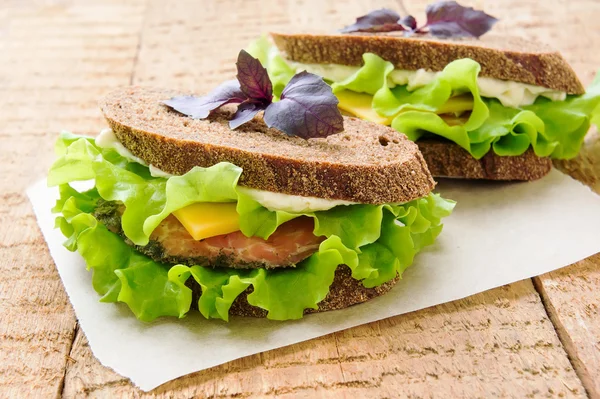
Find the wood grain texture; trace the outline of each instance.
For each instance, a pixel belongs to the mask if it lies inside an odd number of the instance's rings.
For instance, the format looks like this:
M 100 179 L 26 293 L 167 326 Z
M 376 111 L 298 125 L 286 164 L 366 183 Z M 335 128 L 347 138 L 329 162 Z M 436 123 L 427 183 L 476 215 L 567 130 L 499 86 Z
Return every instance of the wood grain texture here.
M 544 301 L 547 310 L 561 340 L 571 356 L 571 360 L 580 378 L 585 385 L 589 395 L 594 398 L 600 397 L 600 333 L 600 296 L 597 291 L 600 284 L 600 253 L 570 267 L 558 270 L 535 278 L 534 282 Z
M 24 188 L 42 175 L 53 160 L 51 150 L 55 132 L 66 127 L 80 133 L 95 134 L 104 124 L 95 104 L 98 97 L 115 86 L 132 83 L 204 92 L 234 74 L 234 61 L 239 49 L 262 32 L 295 26 L 338 28 L 364 12 L 385 6 L 399 8 L 396 1 L 281 1 L 165 2 L 154 0 L 122 1 L 89 2 L 79 1 L 0 1 L 0 141 L 0 389 L 0 397 L 51 396 L 78 397 L 242 397 L 259 396 L 298 397 L 583 397 L 595 394 L 600 379 L 598 338 L 600 329 L 597 292 L 600 261 L 598 256 L 535 280 L 555 325 L 551 323 L 537 292 L 529 279 L 458 301 L 355 328 L 296 345 L 255 355 L 172 381 L 144 396 L 129 381 L 97 363 L 75 319 L 24 194 Z M 560 1 L 505 0 L 469 2 L 503 19 L 497 29 L 538 38 L 560 48 L 585 83 L 590 83 L 595 66 L 600 66 L 600 53 L 589 51 L 600 45 L 596 24 L 600 17 L 600 3 L 594 0 Z M 600 181 L 599 143 L 592 134 L 579 159 L 559 166 L 592 186 Z M 408 11 L 417 15 L 428 1 L 407 1 Z M 570 29 L 555 29 L 558 23 L 568 25 Z
M 140 2 L 106 2 L 102 5 L 84 1 L 36 2 L 18 1 L 0 2 L 0 274 L 0 398 L 44 397 L 58 397 L 62 389 L 66 364 L 76 329 L 76 320 L 24 192 L 25 188 L 44 175 L 53 158 L 53 145 L 57 132 L 67 127 L 81 133 L 93 133 L 103 127 L 103 120 L 96 108 L 97 98 L 109 88 L 129 83 L 133 67 L 144 8 Z
M 66 397 L 89 395 L 96 397 L 248 397 L 274 396 L 287 398 L 304 397 L 423 397 L 449 395 L 453 397 L 585 397 L 585 393 L 568 360 L 531 282 L 527 280 L 457 301 L 355 328 L 284 348 L 251 356 L 169 382 L 147 394 L 133 388 L 127 380 L 100 365 L 93 357 L 82 334 L 78 334 L 71 356 L 77 363 L 69 363 L 64 393 Z

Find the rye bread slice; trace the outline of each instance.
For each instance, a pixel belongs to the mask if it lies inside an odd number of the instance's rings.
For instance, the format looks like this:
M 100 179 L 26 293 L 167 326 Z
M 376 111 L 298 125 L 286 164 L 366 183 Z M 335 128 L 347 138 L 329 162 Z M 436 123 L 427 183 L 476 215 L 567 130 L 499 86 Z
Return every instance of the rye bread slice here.
M 502 180 L 513 180 L 530 181 L 539 179 L 549 173 L 552 167 L 552 162 L 550 158 L 537 157 L 530 147 L 524 154 L 517 156 L 500 156 L 491 151 L 482 158 L 478 160 L 474 158 L 465 150 L 456 144 L 448 141 L 441 141 L 428 139 L 416 141 L 422 153 L 433 176 L 438 177 L 445 177 L 475 179 Z
M 195 120 L 169 109 L 160 102 L 182 93 L 173 91 L 136 87 L 128 87 L 109 93 L 99 104 L 110 126 L 121 143 L 136 156 L 165 171 L 177 175 L 184 174 L 195 166 L 208 167 L 221 162 L 230 162 L 244 169 L 239 184 L 252 188 L 287 194 L 374 204 L 407 202 L 425 196 L 433 189 L 435 184 L 416 145 L 403 135 L 388 127 L 350 117 L 344 117 L 345 132 L 324 138 L 304 140 L 298 137 L 289 137 L 277 130 L 267 128 L 261 116 L 235 130 L 231 130 L 227 124 L 236 108 L 225 107 L 203 120 Z
M 304 314 L 315 313 L 346 308 L 353 305 L 365 302 L 388 292 L 399 280 L 398 276 L 392 280 L 374 288 L 367 288 L 358 280 L 351 277 L 351 269 L 345 265 L 340 265 L 336 270 L 333 282 L 329 288 L 330 290 L 328 294 L 323 301 L 319 302 L 317 310 L 309 309 L 304 310 Z M 229 315 L 264 318 L 267 314 L 266 310 L 250 305 L 247 301 L 247 297 L 252 291 L 252 287 L 250 287 L 235 299 L 229 311 Z M 197 282 L 191 277 L 185 284 L 192 289 L 192 308 L 197 308 L 198 299 L 201 293 L 201 288 Z
M 585 90 L 575 73 L 560 53 L 542 44 L 516 37 L 510 37 L 491 34 L 485 35 L 478 39 L 467 38 L 450 40 L 424 36 L 403 37 L 401 33 L 392 33 L 363 34 L 359 33 L 339 35 L 288 34 L 272 33 L 275 44 L 287 59 L 302 63 L 325 64 L 339 64 L 353 66 L 362 66 L 362 55 L 369 52 L 376 54 L 386 60 L 392 62 L 397 69 L 416 70 L 423 68 L 432 71 L 440 71 L 448 64 L 456 59 L 471 58 L 481 65 L 481 76 L 513 81 L 544 87 L 573 94 L 584 94 Z

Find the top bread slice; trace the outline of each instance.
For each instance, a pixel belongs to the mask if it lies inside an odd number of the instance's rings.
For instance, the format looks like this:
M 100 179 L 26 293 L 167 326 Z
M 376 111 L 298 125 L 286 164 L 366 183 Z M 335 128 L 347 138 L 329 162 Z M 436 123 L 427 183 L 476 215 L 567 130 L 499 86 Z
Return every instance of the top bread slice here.
M 227 124 L 236 108 L 231 106 L 215 111 L 205 120 L 193 119 L 170 109 L 160 102 L 182 93 L 173 91 L 136 87 L 129 87 L 112 92 L 100 101 L 100 105 L 106 119 L 120 142 L 137 157 L 166 172 L 178 175 L 184 174 L 195 166 L 208 167 L 221 162 L 229 162 L 241 167 L 243 171 L 239 184 L 252 188 L 293 195 L 343 200 L 367 204 L 402 203 L 425 196 L 433 189 L 435 184 L 417 145 L 391 128 L 350 117 L 344 117 L 344 132 L 327 137 L 307 140 L 297 137 L 290 137 L 275 129 L 268 128 L 260 116 L 233 131 Z
M 481 76 L 524 83 L 548 88 L 570 94 L 584 94 L 585 90 L 575 73 L 561 54 L 541 44 L 519 38 L 487 34 L 478 39 L 469 38 L 459 39 L 441 39 L 429 36 L 419 35 L 404 37 L 400 31 L 388 33 L 358 33 L 339 35 L 287 34 L 271 33 L 276 45 L 286 58 L 296 62 L 314 64 L 339 64 L 353 66 L 362 66 L 362 54 L 373 53 L 394 64 L 396 69 L 411 70 L 425 69 L 432 71 L 440 71 L 451 62 L 458 59 L 469 58 L 478 62 L 481 66 Z

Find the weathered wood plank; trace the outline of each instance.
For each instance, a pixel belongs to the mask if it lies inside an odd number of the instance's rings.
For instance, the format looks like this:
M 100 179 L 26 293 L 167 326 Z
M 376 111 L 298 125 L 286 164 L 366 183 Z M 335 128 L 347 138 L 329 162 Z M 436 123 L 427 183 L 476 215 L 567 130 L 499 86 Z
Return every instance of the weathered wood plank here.
M 595 256 L 587 259 L 567 268 L 562 269 L 534 278 L 536 287 L 544 300 L 549 315 L 563 344 L 568 352 L 572 362 L 590 397 L 596 398 L 600 397 L 600 296 L 597 291 L 600 286 L 600 253 Z
M 534 283 L 543 300 L 550 317 L 578 375 L 583 382 L 590 397 L 600 398 L 600 253 L 568 267 L 549 273 L 534 278 Z M 596 193 L 600 194 L 600 135 L 595 131 L 589 134 L 580 155 L 574 160 L 554 163 L 562 170 L 590 186 Z M 568 221 L 561 221 L 557 228 L 566 228 Z
M 98 363 L 91 353 L 83 334 L 78 334 L 71 356 L 76 362 L 69 364 L 64 392 L 66 397 L 89 395 L 96 397 L 237 397 L 260 396 L 303 397 L 327 396 L 332 397 L 424 397 L 448 395 L 454 397 L 585 397 L 584 389 L 572 368 L 531 282 L 527 280 L 457 301 L 355 328 L 284 348 L 248 357 L 172 381 L 146 395 L 132 387 L 128 381 Z
M 81 1 L 42 2 L 4 1 L 0 6 L 0 134 L 0 317 L 0 397 L 13 398 L 28 397 L 55 397 L 61 394 L 67 358 L 75 334 L 76 320 L 24 192 L 27 186 L 44 175 L 53 158 L 52 146 L 58 131 L 66 129 L 89 133 L 97 132 L 104 124 L 95 104 L 99 95 L 110 87 L 129 83 L 144 9 L 142 2 L 106 2 L 102 5 Z

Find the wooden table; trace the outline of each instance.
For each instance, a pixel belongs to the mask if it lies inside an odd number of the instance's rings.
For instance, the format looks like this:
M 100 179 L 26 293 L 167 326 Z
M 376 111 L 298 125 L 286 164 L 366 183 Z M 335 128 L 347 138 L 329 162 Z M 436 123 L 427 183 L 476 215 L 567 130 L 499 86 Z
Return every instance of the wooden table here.
M 52 147 L 58 130 L 69 129 L 77 133 L 96 134 L 105 124 L 95 102 L 104 93 L 117 86 L 136 84 L 181 88 L 201 92 L 233 75 L 237 51 L 262 32 L 295 26 L 337 29 L 370 9 L 386 6 L 420 16 L 427 2 L 301 0 L 263 2 L 255 0 L 219 1 L 146 1 L 0 0 L 0 397 L 42 397 L 65 396 L 124 397 L 145 395 L 124 378 L 101 366 L 93 356 L 71 308 L 24 192 L 27 186 L 43 176 L 53 159 Z M 600 254 L 561 270 L 488 291 L 465 299 L 358 327 L 292 346 L 255 355 L 173 381 L 147 395 L 155 397 L 245 397 L 249 396 L 324 397 L 445 397 L 600 397 Z M 590 83 L 600 63 L 600 0 L 536 0 L 492 0 L 469 2 L 502 19 L 494 30 L 535 38 L 559 48 L 586 84 Z M 600 192 L 600 140 L 592 132 L 579 159 L 558 165 Z M 555 215 L 557 228 L 568 228 L 568 222 Z

